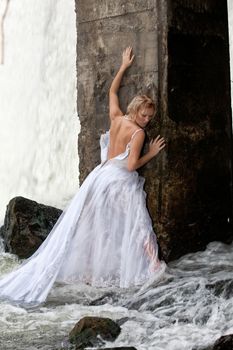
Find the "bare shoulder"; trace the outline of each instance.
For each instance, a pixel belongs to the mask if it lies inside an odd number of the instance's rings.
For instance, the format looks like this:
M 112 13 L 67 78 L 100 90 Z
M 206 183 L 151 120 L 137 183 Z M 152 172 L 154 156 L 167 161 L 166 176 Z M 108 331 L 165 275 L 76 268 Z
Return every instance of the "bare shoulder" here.
M 133 131 L 132 129 L 132 138 L 135 138 L 137 134 L 137 137 L 141 138 L 145 138 L 145 133 L 144 129 L 143 129 L 139 127 L 135 127 Z
M 137 147 L 142 147 L 143 144 L 145 139 L 145 132 L 142 128 L 138 128 L 138 126 L 133 132 L 131 136 L 131 138 L 130 142 L 133 147 L 134 147 L 134 145 Z
M 141 151 L 144 144 L 145 138 L 145 132 L 142 128 L 136 127 L 131 137 L 130 144 L 130 158 L 135 157 L 139 157 Z

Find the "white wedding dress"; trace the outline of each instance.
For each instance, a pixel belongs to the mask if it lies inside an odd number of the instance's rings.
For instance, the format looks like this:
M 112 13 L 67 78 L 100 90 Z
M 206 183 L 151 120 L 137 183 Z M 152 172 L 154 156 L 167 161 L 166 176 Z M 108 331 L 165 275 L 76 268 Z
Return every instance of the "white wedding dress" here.
M 127 160 L 130 149 L 130 142 L 126 147 L 125 152 L 107 161 L 107 155 L 109 140 L 109 132 L 101 136 L 101 163 L 88 176 L 69 205 L 62 214 L 46 239 L 35 253 L 15 270 L 4 276 L 0 281 L 0 299 L 5 299 L 24 304 L 39 304 L 45 300 L 54 282 L 73 283 L 83 282 L 96 286 L 111 286 L 128 287 L 142 284 L 158 274 L 164 264 L 158 260 L 158 251 L 155 233 L 153 232 L 151 220 L 146 207 L 146 195 L 143 189 L 144 179 L 135 171 L 127 171 Z

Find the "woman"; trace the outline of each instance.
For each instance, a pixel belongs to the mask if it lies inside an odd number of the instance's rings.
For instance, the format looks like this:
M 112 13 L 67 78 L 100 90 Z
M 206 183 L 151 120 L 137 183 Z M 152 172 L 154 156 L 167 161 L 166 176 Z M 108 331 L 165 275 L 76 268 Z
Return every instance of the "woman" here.
M 109 132 L 101 136 L 101 163 L 90 173 L 69 205 L 65 210 L 46 239 L 36 252 L 17 269 L 10 273 L 0 280 L 0 298 L 15 301 L 21 304 L 38 304 L 45 300 L 54 282 L 71 283 L 83 282 L 96 286 L 113 286 L 128 287 L 142 284 L 157 273 L 161 269 L 161 265 L 158 259 L 156 238 L 152 228 L 151 220 L 146 208 L 145 195 L 143 188 L 144 180 L 135 170 L 145 164 L 163 149 L 165 145 L 163 138 L 158 137 L 150 143 L 149 151 L 144 156 L 140 156 L 145 136 L 143 128 L 149 123 L 155 112 L 155 106 L 152 100 L 146 96 L 136 96 L 128 107 L 128 114 L 124 116 L 120 108 L 117 94 L 123 74 L 133 61 L 132 48 L 128 47 L 123 53 L 121 67 L 112 83 L 110 90 L 110 110 L 111 126 Z
M 123 116 L 123 114 L 119 106 L 119 102 L 117 93 L 119 89 L 122 78 L 126 69 L 133 63 L 134 55 L 132 57 L 132 48 L 128 47 L 123 53 L 122 58 L 122 64 L 116 76 L 111 85 L 109 94 L 111 127 L 110 128 L 110 144 L 108 152 L 108 157 L 113 158 L 125 150 L 131 137 L 132 137 L 130 144 L 130 150 L 127 163 L 127 167 L 129 171 L 136 170 L 148 162 L 162 150 L 165 146 L 164 139 L 159 136 L 153 141 L 150 144 L 148 153 L 142 157 L 140 157 L 141 150 L 145 139 L 145 134 L 143 130 L 155 114 L 155 104 L 150 98 L 144 95 L 135 97 L 129 105 L 127 109 L 128 115 Z M 142 131 L 135 137 L 138 131 Z

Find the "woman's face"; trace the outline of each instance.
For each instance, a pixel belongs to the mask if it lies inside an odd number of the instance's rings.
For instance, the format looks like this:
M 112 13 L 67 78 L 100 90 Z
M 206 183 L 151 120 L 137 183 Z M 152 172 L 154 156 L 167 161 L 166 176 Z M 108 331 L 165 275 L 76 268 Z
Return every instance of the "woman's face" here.
M 153 118 L 154 114 L 154 108 L 149 108 L 145 107 L 140 109 L 139 110 L 136 116 L 135 121 L 140 127 L 145 128 L 146 126 L 150 121 Z

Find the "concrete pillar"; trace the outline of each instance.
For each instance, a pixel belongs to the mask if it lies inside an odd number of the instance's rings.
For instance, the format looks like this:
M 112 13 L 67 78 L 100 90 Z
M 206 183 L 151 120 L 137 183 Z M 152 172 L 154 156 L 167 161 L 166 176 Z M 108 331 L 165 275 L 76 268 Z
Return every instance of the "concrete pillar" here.
M 232 141 L 229 56 L 227 1 L 203 0 L 196 1 L 190 0 L 171 0 L 168 6 L 168 28 L 167 45 L 168 49 L 167 104 L 166 131 L 169 135 L 170 144 L 167 150 L 166 166 L 163 178 L 163 196 L 162 231 L 169 237 L 163 241 L 171 259 L 189 251 L 202 249 L 209 241 L 218 240 L 227 240 L 232 234 Z
M 81 133 L 79 137 L 80 177 L 81 182 L 99 161 L 99 136 L 109 127 L 108 112 L 108 89 L 121 61 L 121 52 L 128 45 L 133 46 L 136 56 L 134 64 L 128 71 L 122 83 L 119 95 L 124 112 L 128 103 L 136 94 L 145 93 L 154 98 L 157 104 L 157 115 L 148 129 L 148 138 L 161 134 L 168 140 L 166 150 L 140 171 L 146 179 L 146 191 L 148 195 L 148 206 L 161 247 L 162 254 L 168 261 L 188 252 L 204 248 L 209 241 L 217 239 L 225 240 L 231 236 L 232 201 L 231 196 L 231 133 L 230 88 L 227 16 L 227 1 L 203 0 L 146 0 L 142 1 L 110 0 L 76 0 L 77 24 L 77 49 L 78 111 L 81 123 Z

